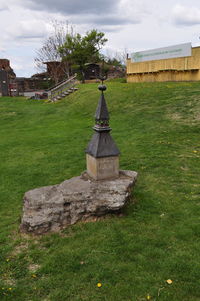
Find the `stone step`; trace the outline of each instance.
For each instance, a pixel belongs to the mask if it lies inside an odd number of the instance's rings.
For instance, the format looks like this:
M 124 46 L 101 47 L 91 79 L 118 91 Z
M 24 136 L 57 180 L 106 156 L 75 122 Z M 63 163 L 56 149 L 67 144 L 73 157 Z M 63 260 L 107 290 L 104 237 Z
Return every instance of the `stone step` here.
M 75 87 L 71 87 L 73 88 L 69 88 L 68 90 L 62 92 L 62 94 L 60 94 L 51 98 L 50 101 L 53 102 L 57 101 L 65 97 L 74 92 L 78 90 L 79 89 Z

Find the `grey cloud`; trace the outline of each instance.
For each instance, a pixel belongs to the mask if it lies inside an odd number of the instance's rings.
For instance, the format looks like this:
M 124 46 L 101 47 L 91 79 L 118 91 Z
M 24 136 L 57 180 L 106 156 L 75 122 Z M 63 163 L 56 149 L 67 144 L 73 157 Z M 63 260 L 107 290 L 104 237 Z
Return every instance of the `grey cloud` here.
M 101 31 L 102 29 L 102 31 L 107 33 L 112 32 L 110 33 L 115 32 L 119 32 L 120 30 L 120 28 L 116 26 L 105 26 L 107 27 L 102 27 Z
M 0 12 L 2 12 L 8 10 L 9 10 L 8 6 L 7 6 L 3 4 L 1 5 L 0 3 Z
M 22 5 L 26 5 L 29 9 L 39 10 L 43 10 L 47 12 L 59 12 L 74 24 L 91 24 L 94 26 L 108 26 L 132 24 L 136 24 L 140 23 L 143 16 L 143 12 L 136 10 L 137 6 L 134 6 L 134 3 L 130 2 L 132 6 L 128 7 L 129 2 L 130 1 L 126 0 L 125 3 L 121 0 L 85 0 L 87 1 L 79 0 L 42 0 L 26 0 L 26 2 Z
M 92 14 L 84 15 L 86 14 L 80 15 L 75 15 L 71 16 L 70 21 L 75 24 L 86 24 L 94 26 L 107 26 L 108 28 L 112 26 L 113 27 L 117 27 L 118 29 L 124 25 L 131 24 L 137 24 L 141 23 L 142 19 L 143 18 L 139 15 L 131 16 L 130 15 L 122 16 L 118 13 L 114 14 L 110 14 L 104 15 L 103 14 L 97 15 Z M 115 31 L 117 30 L 113 28 L 111 31 Z
M 81 0 L 56 0 L 58 1 L 52 0 L 28 0 L 30 1 L 26 1 L 26 6 L 28 6 L 33 9 L 40 10 L 46 10 L 55 12 L 59 12 L 63 14 L 91 14 L 91 13 L 95 14 L 111 12 L 117 8 L 118 2 L 120 0 L 89 0 L 85 1 Z
M 188 26 L 199 25 L 200 23 L 200 19 L 198 20 L 193 20 L 185 18 L 177 18 L 175 19 L 174 20 L 174 24 L 181 26 Z
M 193 7 L 185 7 L 181 5 L 176 5 L 173 10 L 172 13 L 172 19 L 174 24 L 180 26 L 191 26 L 200 24 L 200 9 Z
M 6 32 L 7 36 L 12 37 L 16 40 L 26 40 L 26 41 L 30 40 L 34 40 L 44 38 L 47 34 L 47 30 L 44 22 L 43 21 L 33 20 L 28 20 L 26 21 L 21 21 L 17 23 L 15 27 L 11 26 L 13 25 L 8 26 L 5 30 L 5 34 Z
M 31 40 L 44 38 L 45 36 L 43 33 L 39 34 L 32 34 L 32 35 L 28 33 L 26 34 L 20 34 L 15 36 L 15 39 L 26 40 Z
M 120 25 L 131 24 L 129 23 L 135 24 L 140 23 L 140 20 L 138 18 L 132 19 L 125 17 L 121 17 L 117 15 L 110 15 L 106 16 L 99 16 L 93 19 L 90 19 L 90 22 L 94 23 L 98 25 Z

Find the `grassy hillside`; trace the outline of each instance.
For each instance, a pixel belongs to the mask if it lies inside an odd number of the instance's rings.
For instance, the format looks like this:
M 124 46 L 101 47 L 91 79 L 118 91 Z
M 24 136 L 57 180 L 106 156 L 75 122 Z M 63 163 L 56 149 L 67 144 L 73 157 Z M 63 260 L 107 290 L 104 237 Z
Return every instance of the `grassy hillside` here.
M 0 230 L 0 300 L 31 301 L 137 301 L 148 300 L 177 301 L 200 300 L 200 151 L 200 83 L 157 83 L 141 84 L 107 83 L 108 89 L 105 94 L 111 118 L 112 135 L 121 151 L 120 164 L 122 169 L 137 170 L 139 177 L 132 199 L 119 217 L 111 216 L 95 223 L 80 223 L 69 227 L 60 233 L 34 237 L 20 234 L 18 230 L 22 211 L 22 198 L 26 191 L 37 187 L 54 184 L 80 174 L 85 168 L 85 157 L 84 150 L 92 135 L 93 117 L 99 96 L 96 84 L 81 85 L 80 90 L 59 103 L 53 104 L 46 104 L 41 101 L 29 101 L 22 98 L 0 98 Z M 101 288 L 96 287 L 98 282 L 102 284 Z M 166 283 L 168 279 L 172 280 L 171 284 Z

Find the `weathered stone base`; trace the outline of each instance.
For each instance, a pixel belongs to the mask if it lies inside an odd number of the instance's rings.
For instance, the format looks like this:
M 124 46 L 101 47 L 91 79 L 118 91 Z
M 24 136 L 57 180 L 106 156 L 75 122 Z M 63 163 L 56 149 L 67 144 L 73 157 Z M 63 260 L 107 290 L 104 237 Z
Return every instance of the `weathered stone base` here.
M 22 222 L 20 228 L 22 232 L 40 234 L 52 231 L 55 232 L 79 221 L 88 219 L 95 216 L 105 215 L 106 213 L 117 212 L 124 206 L 131 193 L 131 189 L 135 183 L 138 174 L 134 171 L 120 171 L 119 177 L 117 179 L 96 181 L 91 179 L 86 172 L 80 176 L 72 178 L 61 183 L 61 184 L 39 188 L 26 192 L 24 196 L 24 202 Z

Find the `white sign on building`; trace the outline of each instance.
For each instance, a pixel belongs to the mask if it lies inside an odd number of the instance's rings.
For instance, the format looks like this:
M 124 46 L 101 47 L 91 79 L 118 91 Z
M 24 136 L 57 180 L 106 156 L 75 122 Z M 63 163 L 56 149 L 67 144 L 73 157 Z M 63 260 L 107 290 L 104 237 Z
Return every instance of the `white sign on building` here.
M 144 51 L 132 53 L 131 56 L 132 61 L 135 62 L 141 62 L 153 60 L 167 59 L 180 57 L 184 57 L 191 56 L 191 43 L 184 43 L 186 44 L 181 44 L 167 47 Z

